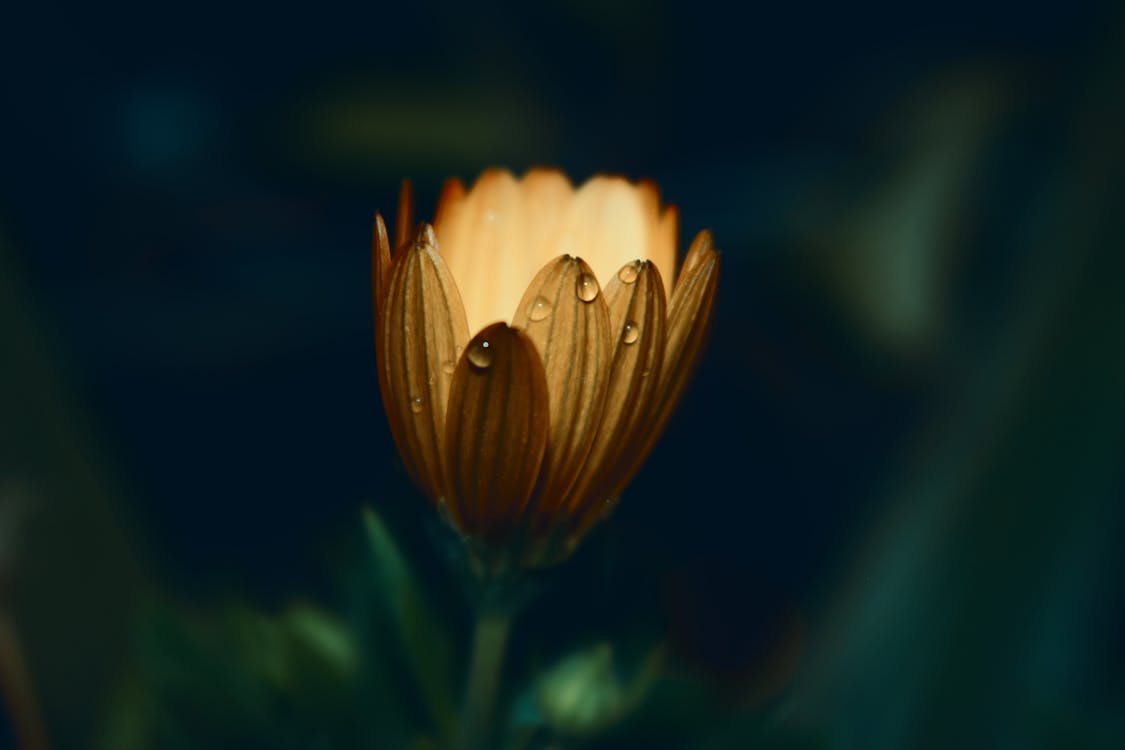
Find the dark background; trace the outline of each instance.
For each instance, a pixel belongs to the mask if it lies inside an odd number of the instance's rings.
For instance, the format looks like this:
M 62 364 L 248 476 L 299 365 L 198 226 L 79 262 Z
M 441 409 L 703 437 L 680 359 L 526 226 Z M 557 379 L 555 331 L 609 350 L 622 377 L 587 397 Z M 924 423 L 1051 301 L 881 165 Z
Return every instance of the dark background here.
M 682 212 L 683 241 L 709 226 L 724 254 L 718 314 L 709 349 L 684 404 L 610 523 L 593 535 L 518 625 L 516 646 L 535 637 L 548 642 L 641 622 L 669 636 L 676 666 L 714 681 L 717 696 L 833 748 L 1114 746 L 1125 741 L 1125 508 L 1122 495 L 1125 401 L 1125 199 L 1125 15 L 1116 6 L 952 3 L 874 7 L 784 5 L 731 11 L 718 2 L 577 2 L 500 7 L 471 3 L 442 5 L 26 4 L 4 10 L 0 30 L 2 177 L 0 181 L 0 552 L 6 607 L 18 625 L 48 731 L 59 747 L 90 747 L 132 653 L 132 617 L 139 597 L 156 590 L 201 608 L 231 598 L 270 610 L 299 597 L 331 602 L 339 552 L 353 543 L 364 503 L 383 513 L 460 632 L 468 629 L 465 608 L 422 530 L 429 510 L 398 469 L 375 383 L 368 276 L 372 211 L 392 214 L 401 178 L 413 179 L 425 218 L 445 176 L 473 179 L 485 166 L 560 165 L 577 181 L 599 171 L 654 178 Z

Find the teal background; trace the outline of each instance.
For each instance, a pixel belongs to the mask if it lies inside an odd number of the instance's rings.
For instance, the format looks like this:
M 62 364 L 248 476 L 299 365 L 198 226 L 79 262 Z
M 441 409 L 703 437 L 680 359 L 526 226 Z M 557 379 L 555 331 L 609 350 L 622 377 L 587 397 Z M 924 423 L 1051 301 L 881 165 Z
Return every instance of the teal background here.
M 0 33 L 3 169 L 0 173 L 0 603 L 15 621 L 52 747 L 423 747 L 460 682 L 471 612 L 429 529 L 433 514 L 399 469 L 375 385 L 368 275 L 371 212 L 393 213 L 400 179 L 412 178 L 426 217 L 446 176 L 471 179 L 486 166 L 560 165 L 577 180 L 604 171 L 655 179 L 683 215 L 683 243 L 708 226 L 724 253 L 718 312 L 708 352 L 681 408 L 612 519 L 546 581 L 516 625 L 507 666 L 511 717 L 539 747 L 1125 747 L 1125 511 L 1121 463 L 1125 444 L 1125 190 L 1125 15 L 1112 4 L 945 3 L 926 6 L 730 8 L 699 2 L 363 5 L 26 5 L 6 10 Z M 520 686 L 566 653 L 606 640 L 627 667 L 660 648 L 663 677 L 628 714 L 589 734 L 553 723 Z M 383 523 L 408 572 L 370 535 Z M 419 696 L 383 671 L 426 675 Z M 410 641 L 446 654 L 419 664 Z M 0 743 L 14 743 L 9 715 Z M 365 527 L 364 506 L 383 520 Z

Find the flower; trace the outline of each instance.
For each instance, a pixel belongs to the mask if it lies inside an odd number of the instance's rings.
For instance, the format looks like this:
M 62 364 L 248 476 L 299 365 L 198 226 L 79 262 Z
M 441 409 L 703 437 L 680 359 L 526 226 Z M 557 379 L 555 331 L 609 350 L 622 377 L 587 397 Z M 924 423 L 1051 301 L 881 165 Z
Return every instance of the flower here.
M 592 525 L 603 518 L 651 450 L 680 397 L 701 352 L 716 293 L 719 259 L 709 232 L 701 232 L 692 243 L 679 274 L 675 273 L 678 213 L 675 207 L 662 208 L 655 184 L 598 175 L 576 189 L 559 170 L 532 169 L 520 180 L 505 170 L 486 170 L 468 192 L 458 179 L 446 182 L 433 225 L 424 224 L 410 237 L 412 201 L 408 186 L 401 195 L 395 254 L 382 217 L 377 214 L 373 245 L 373 288 L 379 384 L 390 427 L 407 471 L 473 546 L 526 568 L 565 558 Z

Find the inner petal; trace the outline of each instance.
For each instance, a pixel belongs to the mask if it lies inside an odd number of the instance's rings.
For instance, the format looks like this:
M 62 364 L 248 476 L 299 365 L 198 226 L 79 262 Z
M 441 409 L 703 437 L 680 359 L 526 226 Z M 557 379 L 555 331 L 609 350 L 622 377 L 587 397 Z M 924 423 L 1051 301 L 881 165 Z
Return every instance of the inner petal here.
M 509 171 L 492 169 L 482 174 L 467 195 L 458 190 L 443 196 L 435 226 L 439 247 L 462 294 L 471 334 L 496 321 L 511 322 L 511 313 L 537 272 L 560 253 L 583 257 L 603 286 L 628 261 L 650 259 L 658 265 L 667 286 L 674 277 L 674 248 L 675 216 L 659 213 L 659 194 L 652 183 L 633 184 L 621 177 L 596 176 L 575 190 L 562 172 L 552 169 L 531 169 L 519 182 Z
M 558 230 L 553 249 L 555 254 L 569 254 L 583 258 L 591 267 L 600 283 L 605 284 L 620 267 L 631 260 L 648 258 L 652 231 L 646 218 L 643 202 L 638 190 L 623 178 L 599 176 L 589 180 L 578 190 Z
M 526 259 L 523 249 L 524 220 L 520 187 L 512 174 L 504 170 L 489 170 L 483 174 L 463 201 L 443 212 L 441 225 L 436 228 L 439 250 L 445 258 L 464 301 L 470 333 L 478 332 L 487 324 L 499 321 L 508 321 L 514 300 L 519 301 L 529 277 L 525 273 Z

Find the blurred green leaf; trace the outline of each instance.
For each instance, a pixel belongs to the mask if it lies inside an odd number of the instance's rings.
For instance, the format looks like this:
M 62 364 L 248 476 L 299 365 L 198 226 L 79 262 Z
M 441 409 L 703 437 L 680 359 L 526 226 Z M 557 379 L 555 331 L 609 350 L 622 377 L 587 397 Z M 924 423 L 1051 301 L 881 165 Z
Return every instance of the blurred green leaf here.
M 364 527 L 372 558 L 372 569 L 377 589 L 385 596 L 403 656 L 416 683 L 423 702 L 435 726 L 443 736 L 451 736 L 455 725 L 457 705 L 455 690 L 457 672 L 454 667 L 452 640 L 447 629 L 427 604 L 409 564 L 396 545 L 384 523 L 372 509 L 366 507 L 363 512 Z
M 138 622 L 138 646 L 133 670 L 120 687 L 102 735 L 105 750 L 130 750 L 134 748 L 202 748 L 229 747 L 252 748 L 356 747 L 358 739 L 349 718 L 357 715 L 360 705 L 356 688 L 357 649 L 347 625 L 310 605 L 296 605 L 278 616 L 266 615 L 241 605 L 203 613 L 162 601 L 148 604 Z
M 540 676 L 534 685 L 535 703 L 541 715 L 553 728 L 565 734 L 580 736 L 594 734 L 619 721 L 639 704 L 660 674 L 664 650 L 658 646 L 651 649 L 639 663 L 624 664 L 609 642 L 600 642 L 570 654 Z

